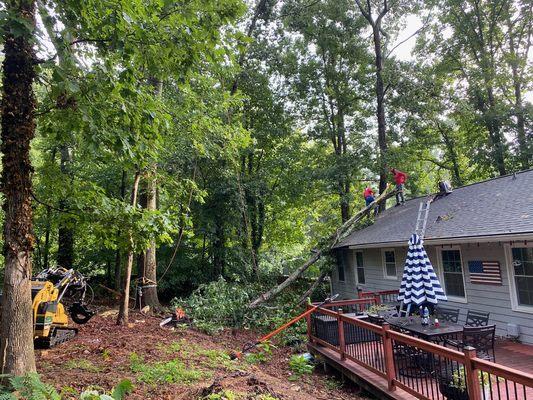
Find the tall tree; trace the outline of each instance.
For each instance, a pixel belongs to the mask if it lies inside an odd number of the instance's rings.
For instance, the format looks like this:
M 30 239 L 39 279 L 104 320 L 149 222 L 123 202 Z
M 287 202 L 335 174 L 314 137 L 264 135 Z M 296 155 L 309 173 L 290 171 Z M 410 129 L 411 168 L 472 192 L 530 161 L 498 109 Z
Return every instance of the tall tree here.
M 385 110 L 385 98 L 386 90 L 383 77 L 384 55 L 383 33 L 382 22 L 386 14 L 391 10 L 390 5 L 387 0 L 380 1 L 373 5 L 377 8 L 374 12 L 371 1 L 367 1 L 365 7 L 360 0 L 355 0 L 358 7 L 364 17 L 368 22 L 372 30 L 372 37 L 374 48 L 375 83 L 376 114 L 378 126 L 378 140 L 379 156 L 378 161 L 380 181 L 379 182 L 379 193 L 383 193 L 387 184 L 387 134 Z M 384 202 L 380 207 L 382 211 L 385 206 Z
M 3 71 L 3 93 L 1 105 L 2 129 L 2 190 L 5 197 L 3 208 L 5 214 L 4 227 L 4 250 L 5 264 L 2 303 L 2 317 L 0 329 L 0 360 L 2 372 L 19 375 L 36 370 L 33 345 L 33 327 L 31 289 L 32 264 L 31 259 L 34 242 L 32 227 L 32 212 L 31 203 L 32 187 L 31 174 L 33 169 L 30 159 L 30 143 L 34 136 L 35 128 L 34 113 L 36 104 L 32 87 L 35 75 L 34 68 L 36 60 L 33 47 L 35 23 L 35 2 L 31 0 L 10 0 L 5 3 L 8 18 L 3 27 L 4 52 Z
M 507 11 L 507 30 L 506 34 L 507 40 L 507 54 L 505 58 L 511 69 L 512 81 L 512 89 L 514 100 L 512 106 L 512 112 L 516 119 L 515 127 L 517 135 L 518 149 L 518 158 L 522 169 L 527 169 L 531 167 L 533 162 L 533 147 L 531 134 L 527 132 L 533 128 L 526 122 L 527 108 L 524 99 L 524 93 L 532 89 L 532 76 L 530 71 L 528 71 L 529 55 L 533 33 L 533 3 L 529 1 L 521 1 L 517 2 L 509 2 L 509 8 Z
M 502 58 L 502 43 L 503 33 L 502 29 L 506 24 L 506 11 L 510 0 L 449 0 L 442 6 L 438 16 L 437 26 L 434 32 L 439 32 L 432 39 L 440 56 L 449 63 L 451 71 L 455 74 L 459 73 L 459 81 L 464 81 L 467 86 L 466 90 L 472 106 L 479 115 L 479 121 L 486 129 L 493 167 L 501 176 L 508 172 L 508 147 L 503 132 L 506 115 L 498 86 L 498 75 L 499 65 Z M 446 27 L 451 28 L 451 37 L 447 40 L 443 40 L 442 33 Z
M 324 180 L 338 198 L 341 221 L 346 222 L 351 215 L 353 181 L 357 178 L 366 147 L 363 140 L 363 132 L 366 127 L 364 122 L 367 114 L 362 102 L 368 99 L 369 94 L 366 90 L 369 72 L 366 66 L 370 59 L 366 51 L 366 46 L 361 43 L 361 36 L 364 26 L 359 18 L 354 18 L 354 10 L 351 1 L 329 1 L 307 10 L 286 17 L 288 28 L 300 34 L 301 39 L 286 38 L 293 43 L 285 58 L 289 62 L 295 60 L 296 67 L 288 63 L 286 70 L 289 81 L 293 82 L 293 92 L 301 106 L 300 119 L 311 140 L 316 140 L 332 150 L 329 157 L 315 174 Z
M 132 270 L 135 253 L 134 233 L 130 227 L 130 231 L 127 233 L 128 237 L 128 248 L 126 261 L 126 265 L 124 273 L 124 281 L 122 286 L 121 299 L 119 311 L 117 318 L 117 325 L 124 325 L 128 323 L 129 317 L 129 297 L 131 277 Z M 139 184 L 141 175 L 138 169 L 135 174 L 130 197 L 130 205 L 134 211 L 137 207 L 137 200 Z

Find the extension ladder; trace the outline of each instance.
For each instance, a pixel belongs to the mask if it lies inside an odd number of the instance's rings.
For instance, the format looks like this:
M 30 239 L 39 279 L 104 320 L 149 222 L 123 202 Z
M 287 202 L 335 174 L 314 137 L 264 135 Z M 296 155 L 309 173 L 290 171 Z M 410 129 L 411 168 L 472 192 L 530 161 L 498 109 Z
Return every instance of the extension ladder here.
M 425 233 L 431 202 L 432 202 L 433 198 L 431 197 L 424 202 L 420 202 L 419 209 L 415 229 L 415 233 L 421 238 L 423 238 Z

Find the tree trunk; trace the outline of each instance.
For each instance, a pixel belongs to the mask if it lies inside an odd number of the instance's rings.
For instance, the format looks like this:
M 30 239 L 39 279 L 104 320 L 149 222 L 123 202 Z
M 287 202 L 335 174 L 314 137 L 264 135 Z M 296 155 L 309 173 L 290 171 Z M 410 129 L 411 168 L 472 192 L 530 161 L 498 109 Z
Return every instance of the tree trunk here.
M 226 241 L 224 229 L 224 222 L 222 217 L 217 215 L 215 218 L 215 236 L 212 244 L 213 260 L 213 265 L 215 272 L 215 276 L 223 276 L 225 267 L 225 241 Z
M 58 229 L 58 245 L 57 260 L 58 266 L 68 269 L 73 268 L 74 258 L 74 230 L 67 214 L 63 213 L 60 217 L 60 221 Z M 67 145 L 62 145 L 60 148 L 60 170 L 63 176 L 71 181 L 72 181 L 72 176 L 70 166 L 72 159 L 71 152 Z M 68 211 L 68 199 L 62 198 L 59 202 L 59 209 L 62 211 Z
M 51 207 L 47 205 L 46 210 L 46 217 L 45 236 L 45 240 L 43 254 L 43 269 L 47 269 L 49 266 L 49 260 L 50 238 L 50 233 L 51 225 L 50 227 L 51 213 Z
M 517 133 L 517 138 L 519 146 L 519 159 L 523 170 L 529 169 L 531 165 L 532 150 L 530 140 L 526 135 L 524 112 L 524 108 L 522 98 L 522 80 L 518 68 L 518 62 L 514 39 L 513 27 L 511 21 L 510 14 L 508 20 L 509 49 L 511 58 L 510 62 L 513 80 L 513 86 L 515 99 L 514 112 L 517 121 L 516 125 Z
M 122 295 L 119 313 L 117 319 L 117 325 L 124 325 L 128 323 L 129 313 L 129 293 L 131 280 L 131 276 L 134 257 L 134 245 L 132 232 L 129 232 L 129 246 L 126 263 L 125 273 L 122 291 Z M 131 195 L 131 205 L 135 208 L 137 204 L 137 199 L 140 176 L 140 171 L 137 170 L 135 174 Z
M 385 92 L 382 74 L 383 66 L 382 46 L 381 42 L 380 25 L 376 24 L 373 28 L 373 35 L 375 54 L 376 80 L 375 93 L 376 91 L 376 112 L 378 124 L 379 172 L 380 176 L 379 185 L 379 192 L 380 194 L 384 192 L 387 186 L 387 151 L 386 130 L 385 107 L 384 100 Z M 385 202 L 380 205 L 380 211 L 385 211 Z
M 322 271 L 318 278 L 315 280 L 306 292 L 302 295 L 298 301 L 298 305 L 300 305 L 304 304 L 307 300 L 313 293 L 322 283 L 329 273 L 329 271 Z
M 34 66 L 35 59 L 32 35 L 35 28 L 35 2 L 31 0 L 12 1 L 5 2 L 8 19 L 4 26 L 3 94 L 1 103 L 2 129 L 1 137 L 2 165 L 2 187 L 5 198 L 3 206 L 4 214 L 4 252 L 5 262 L 2 304 L 2 317 L 0 329 L 0 353 L 1 373 L 19 375 L 35 371 L 35 362 L 33 342 L 33 318 L 30 280 L 32 273 L 31 258 L 33 247 L 31 195 L 32 189 L 31 174 L 33 170 L 29 156 L 30 144 L 35 132 L 35 100 L 32 85 L 35 77 Z M 11 33 L 20 30 L 20 26 L 29 26 L 32 31 L 25 31 L 16 37 Z
M 145 286 L 142 289 L 142 298 L 144 305 L 148 305 L 153 312 L 162 309 L 158 298 L 157 289 L 157 271 L 156 248 L 156 244 L 154 240 L 152 240 L 149 248 L 145 251 L 144 278 L 141 285 Z M 146 209 L 150 211 L 155 211 L 157 208 L 157 186 L 156 182 L 155 171 L 153 171 L 147 179 L 146 202 Z
M 500 175 L 506 175 L 507 173 L 505 162 L 505 157 L 504 140 L 501 133 L 501 127 L 498 119 L 493 89 L 491 86 L 488 86 L 487 89 L 488 108 L 485 113 L 484 118 L 492 143 L 495 166 Z
M 446 127 L 442 127 L 437 124 L 438 129 L 440 132 L 444 142 L 448 156 L 452 164 L 452 181 L 454 186 L 458 187 L 463 185 L 463 181 L 460 173 L 460 169 L 454 140 L 449 134 L 446 130 Z
M 369 0 L 366 3 L 366 9 L 361 0 L 354 0 L 361 12 L 372 28 L 375 57 L 376 77 L 375 91 L 376 95 L 376 113 L 378 125 L 378 146 L 379 150 L 378 163 L 380 177 L 379 182 L 379 193 L 381 194 L 385 192 L 387 185 L 387 152 L 385 106 L 385 91 L 382 73 L 383 69 L 383 52 L 381 34 L 382 31 L 381 24 L 383 18 L 390 10 L 390 5 L 384 0 L 383 6 L 379 11 L 376 18 L 373 17 L 371 8 L 372 4 Z M 384 211 L 386 204 L 382 202 L 379 207 L 379 211 Z
M 120 291 L 121 287 L 121 252 L 120 248 L 117 248 L 115 258 L 114 275 L 115 289 Z M 126 172 L 124 169 L 122 172 L 121 179 L 120 196 L 122 200 L 125 200 Z M 120 236 L 120 228 L 117 233 L 117 236 Z

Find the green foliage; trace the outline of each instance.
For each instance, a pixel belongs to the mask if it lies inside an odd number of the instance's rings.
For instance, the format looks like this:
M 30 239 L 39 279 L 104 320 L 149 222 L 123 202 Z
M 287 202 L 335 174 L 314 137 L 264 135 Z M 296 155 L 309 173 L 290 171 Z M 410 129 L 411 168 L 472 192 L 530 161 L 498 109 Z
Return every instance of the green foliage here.
M 86 359 L 70 359 L 65 363 L 64 367 L 67 369 L 76 369 L 84 371 L 96 373 L 101 371 L 102 369 L 90 361 Z
M 151 385 L 166 383 L 176 383 L 189 384 L 206 378 L 210 375 L 205 372 L 189 367 L 182 362 L 179 358 L 170 361 L 164 362 L 146 363 L 143 358 L 133 352 L 130 356 L 130 367 L 131 371 L 137 374 L 137 380 Z
M 34 373 L 30 373 L 23 376 L 17 377 L 9 377 L 10 388 L 1 388 L 0 399 L 11 400 L 61 400 L 63 395 L 68 393 L 69 397 L 75 395 L 81 400 L 122 400 L 134 389 L 131 381 L 124 379 L 115 387 L 110 395 L 94 390 L 87 390 L 82 392 L 78 397 L 77 391 L 71 388 L 63 388 L 60 395 L 53 386 L 42 382 L 38 374 Z
M 213 393 L 205 397 L 204 400 L 237 400 L 239 397 L 236 393 L 230 390 L 224 390 L 222 391 L 217 393 Z
M 261 343 L 255 347 L 255 352 L 252 352 L 245 355 L 245 360 L 252 364 L 260 364 L 268 362 L 272 356 L 272 349 L 274 346 L 270 342 L 266 341 Z
M 303 355 L 292 355 L 289 361 L 289 368 L 292 372 L 292 374 L 289 378 L 289 380 L 294 381 L 299 380 L 302 376 L 312 374 L 314 367 Z
M 16 377 L 9 377 L 10 388 L 9 392 L 2 394 L 8 399 L 47 400 L 60 400 L 60 397 L 54 387 L 41 381 L 39 375 L 35 373 L 29 373 L 25 375 Z

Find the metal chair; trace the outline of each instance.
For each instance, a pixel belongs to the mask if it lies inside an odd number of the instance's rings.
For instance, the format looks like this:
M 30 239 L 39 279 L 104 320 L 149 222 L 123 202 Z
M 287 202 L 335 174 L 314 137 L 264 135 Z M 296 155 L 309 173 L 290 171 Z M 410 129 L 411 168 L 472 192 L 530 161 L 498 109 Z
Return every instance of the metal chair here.
M 440 306 L 435 308 L 435 315 L 439 320 L 454 323 L 458 323 L 459 316 L 460 312 L 460 309 L 456 309 L 441 307 Z
M 495 344 L 495 331 L 496 325 L 487 325 L 489 326 L 471 327 L 464 327 L 463 332 L 459 341 L 451 340 L 445 340 L 444 344 L 457 348 L 458 350 L 462 350 L 468 346 L 474 347 L 476 349 L 477 357 L 486 360 L 495 362 L 495 352 L 494 348 Z
M 470 327 L 488 326 L 489 317 L 490 313 L 488 312 L 482 312 L 478 311 L 468 310 L 467 316 L 466 319 L 465 326 Z

